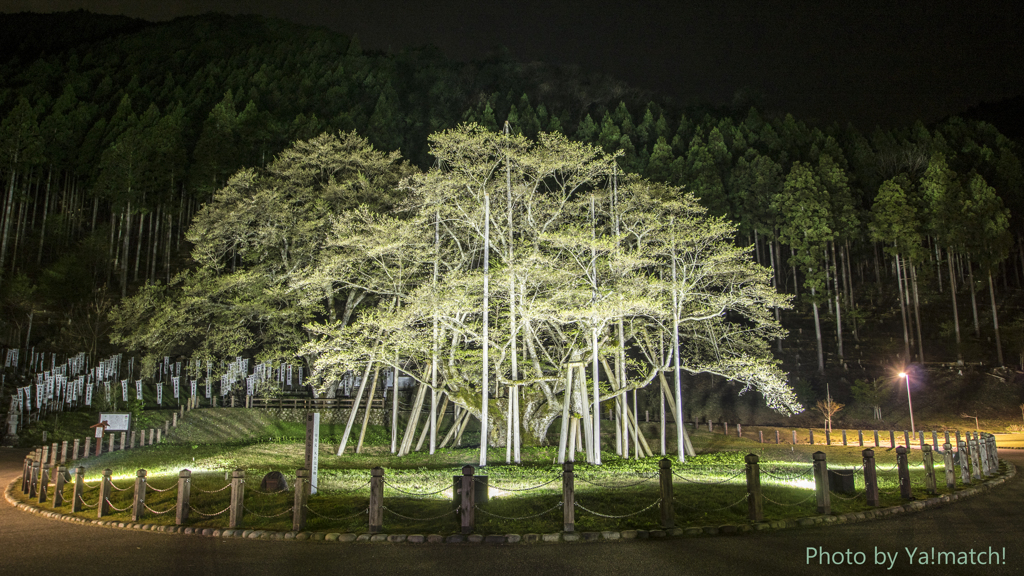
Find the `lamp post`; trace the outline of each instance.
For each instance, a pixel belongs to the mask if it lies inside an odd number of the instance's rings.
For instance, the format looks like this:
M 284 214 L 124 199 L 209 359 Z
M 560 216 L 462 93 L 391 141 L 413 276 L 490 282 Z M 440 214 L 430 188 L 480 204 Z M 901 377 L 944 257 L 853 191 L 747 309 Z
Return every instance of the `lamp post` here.
M 905 379 L 907 388 L 908 396 L 908 405 L 910 413 L 911 425 L 912 430 L 911 431 L 912 434 L 917 434 L 914 425 L 913 412 L 912 408 L 911 395 L 909 385 L 909 374 L 905 372 L 900 372 L 899 375 L 900 377 Z

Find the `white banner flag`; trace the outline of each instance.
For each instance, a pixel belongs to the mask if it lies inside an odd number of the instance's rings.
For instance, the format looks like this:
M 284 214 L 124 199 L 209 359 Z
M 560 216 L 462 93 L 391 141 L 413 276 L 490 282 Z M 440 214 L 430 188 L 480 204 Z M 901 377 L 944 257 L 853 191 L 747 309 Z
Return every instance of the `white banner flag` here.
M 85 384 L 85 406 L 91 406 L 92 396 L 93 393 L 92 388 L 92 384 L 93 383 L 89 382 Z
M 179 398 L 179 387 L 180 377 L 175 376 L 171 378 L 172 382 L 172 394 L 175 399 Z
M 127 390 L 128 380 L 126 379 L 121 381 L 122 391 L 122 400 L 127 403 Z
M 157 396 L 158 406 L 162 406 L 162 392 L 163 384 L 158 382 L 157 387 Z
M 197 393 L 197 380 L 194 379 L 190 381 L 190 397 L 195 397 Z
M 142 379 L 135 380 L 136 394 L 136 400 L 141 401 L 143 400 L 142 383 Z

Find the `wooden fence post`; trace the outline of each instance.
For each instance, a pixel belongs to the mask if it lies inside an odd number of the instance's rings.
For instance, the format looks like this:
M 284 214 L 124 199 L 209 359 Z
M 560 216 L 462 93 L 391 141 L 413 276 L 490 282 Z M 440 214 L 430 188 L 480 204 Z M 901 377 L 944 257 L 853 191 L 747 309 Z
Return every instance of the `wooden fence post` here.
M 737 437 L 742 437 L 742 425 L 741 423 L 737 423 L 736 427 L 737 433 Z
M 912 498 L 912 488 L 910 482 L 907 454 L 908 449 L 903 446 L 896 447 L 897 459 L 897 464 L 899 481 L 901 496 L 904 500 Z
M 64 440 L 61 444 L 60 459 L 59 464 L 66 465 L 67 461 L 68 441 Z
M 135 489 L 132 510 L 132 522 L 139 522 L 144 515 L 145 509 L 145 502 L 147 482 L 147 471 L 144 469 L 138 469 L 134 489 Z
M 904 436 L 904 447 L 910 450 L 912 447 L 909 431 L 903 430 Z
M 863 466 L 863 470 L 865 482 L 866 505 L 877 507 L 879 504 L 879 496 L 876 465 L 874 454 L 874 450 L 870 449 L 862 449 Z
M 759 436 L 759 442 L 763 444 L 764 442 L 763 434 L 763 430 L 759 430 L 758 432 Z
M 932 433 L 932 445 L 933 451 L 938 451 L 937 432 L 933 430 Z
M 90 453 L 91 443 L 92 437 L 87 437 L 85 438 L 84 447 L 83 458 L 87 458 L 88 457 Z
M 947 441 L 943 446 L 944 452 L 944 468 L 947 487 L 951 492 L 955 489 L 956 482 L 955 475 L 955 469 L 951 444 Z
M 84 491 L 84 467 L 78 466 L 75 470 L 75 480 L 73 492 L 72 512 L 79 512 L 83 509 L 82 502 L 82 495 Z
M 58 462 L 57 460 L 58 456 L 58 449 L 59 443 L 55 442 L 50 446 L 49 459 L 50 469 L 54 470 Z
M 780 443 L 780 433 L 778 429 L 775 430 L 775 434 L 776 444 L 779 445 Z
M 296 479 L 294 489 L 293 522 L 293 531 L 297 532 L 304 530 L 307 517 L 306 509 L 311 488 L 311 470 L 304 468 L 299 468 L 296 472 Z
M 926 444 L 925 435 L 924 431 L 919 431 L 919 444 L 922 449 Z
M 191 470 L 184 469 L 179 472 L 178 489 L 176 508 L 175 523 L 182 526 L 188 519 L 190 512 Z
M 38 502 L 43 503 L 47 502 L 50 468 L 50 462 L 43 462 L 40 477 L 38 496 Z
M 843 446 L 847 446 L 848 445 L 847 438 L 847 432 L 844 428 L 841 432 L 842 436 L 842 440 Z
M 999 464 L 998 459 L 997 448 L 995 436 L 990 434 L 988 437 L 990 447 L 989 452 L 991 460 L 991 469 L 993 474 L 998 473 Z
M 723 422 L 723 434 L 727 436 L 728 436 L 729 432 L 728 431 L 728 422 L 724 421 Z
M 961 482 L 964 484 L 970 484 L 971 482 L 967 443 L 961 440 L 958 443 L 958 451 L 957 453 L 959 464 L 961 471 Z
M 984 478 L 991 475 L 990 466 L 990 460 L 988 456 L 988 446 L 985 438 L 979 438 L 976 444 L 978 450 L 982 473 Z
M 563 531 L 568 532 L 575 532 L 575 517 L 574 480 L 574 462 L 564 462 L 563 467 L 562 487 L 563 493 Z
M 462 533 L 467 534 L 472 533 L 475 528 L 475 488 L 474 469 L 472 465 L 467 465 L 462 468 L 463 475 L 461 479 L 461 504 L 460 508 L 461 522 L 461 529 Z M 563 484 L 565 475 L 563 471 Z
M 831 438 L 830 429 L 826 428 L 825 431 L 825 436 L 826 442 L 824 443 L 828 446 L 831 446 Z
M 931 446 L 927 444 L 922 444 L 921 448 L 925 474 L 925 486 L 928 494 L 936 494 L 936 480 L 934 466 L 934 460 Z
M 383 484 L 384 480 L 383 476 L 384 470 L 380 467 L 374 467 L 371 472 L 368 531 L 375 534 L 381 530 L 383 522 Z
M 65 473 L 66 475 L 66 470 L 65 466 L 58 464 L 55 470 L 55 482 L 53 502 L 53 507 L 58 507 L 63 506 L 64 502 L 63 492 L 66 480 Z
M 874 430 L 874 447 L 878 448 L 879 444 L 879 438 L 878 429 Z
M 231 483 L 229 528 L 234 529 L 241 528 L 243 523 L 244 507 L 245 471 L 240 469 L 235 469 L 232 473 Z
M 978 442 L 974 439 L 970 439 L 968 442 L 968 452 L 971 459 L 972 477 L 975 479 L 981 479 L 981 474 L 978 449 Z
M 23 470 L 21 486 L 21 490 L 23 494 L 27 494 L 29 490 L 28 486 L 30 481 L 32 461 L 30 456 L 26 456 L 23 461 Z
M 664 458 L 659 461 L 659 478 L 661 498 L 660 507 L 662 528 L 667 529 L 674 527 L 673 486 L 671 467 L 671 460 Z
M 792 432 L 792 444 L 795 445 L 797 444 L 797 433 L 795 429 Z
M 80 439 L 75 438 L 73 444 L 71 459 L 73 461 L 78 459 L 78 453 L 80 445 Z
M 756 454 L 749 454 L 745 456 L 747 489 L 748 519 L 755 522 L 761 522 L 763 519 L 763 506 L 760 481 L 759 458 Z
M 111 476 L 112 472 L 109 468 L 103 470 L 101 479 L 97 509 L 97 517 L 101 518 L 110 512 L 108 499 L 111 491 Z
M 40 464 L 38 458 L 32 460 L 29 485 L 29 490 L 28 492 L 29 498 L 35 498 L 37 495 L 37 486 L 40 475 Z
M 109 436 L 109 440 L 108 453 L 111 453 L 115 451 L 115 435 L 116 434 L 112 433 Z
M 120 437 L 120 444 L 119 448 L 120 450 L 124 450 L 127 448 L 126 443 L 127 437 L 127 433 L 125 432 L 121 432 Z
M 809 429 L 809 443 L 810 445 L 814 445 L 814 438 L 813 429 Z
M 824 452 L 818 451 L 813 454 L 813 468 L 815 483 L 817 510 L 818 514 L 828 515 L 831 511 L 830 506 L 830 495 L 826 456 Z
M 859 447 L 864 447 L 864 443 L 863 430 L 858 430 L 858 435 Z
M 890 448 L 895 448 L 896 446 L 894 432 L 894 430 L 890 429 Z

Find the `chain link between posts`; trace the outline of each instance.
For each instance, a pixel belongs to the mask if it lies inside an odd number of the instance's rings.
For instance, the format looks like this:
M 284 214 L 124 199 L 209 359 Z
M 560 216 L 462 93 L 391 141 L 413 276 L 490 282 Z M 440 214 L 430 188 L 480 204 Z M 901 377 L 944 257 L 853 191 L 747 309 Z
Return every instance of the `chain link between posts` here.
M 739 472 L 730 477 L 717 481 L 702 481 L 690 479 L 683 476 L 673 471 L 672 474 L 673 476 L 682 480 L 688 482 L 696 484 L 722 484 L 730 481 L 746 473 L 743 471 Z
M 760 472 L 765 475 L 774 479 L 789 481 L 813 475 L 813 467 L 812 467 L 805 471 L 791 475 L 776 474 L 765 468 L 761 468 Z
M 193 506 L 190 505 L 190 511 L 198 514 L 201 516 L 209 518 L 218 516 L 225 513 L 229 511 L 231 506 L 230 505 L 225 508 L 217 513 L 208 514 L 200 511 Z
M 610 519 L 620 519 L 638 515 L 649 510 L 663 501 L 660 497 L 659 499 L 641 510 L 635 512 L 622 515 L 607 515 L 588 509 L 580 502 L 578 500 L 574 502 L 575 506 L 593 515 Z
M 312 509 L 308 505 L 304 505 L 305 509 L 309 512 L 318 517 L 329 520 L 338 521 L 343 521 L 369 513 L 369 509 L 368 507 L 353 514 L 348 516 L 342 517 L 332 517 L 321 514 Z
M 124 512 L 129 510 L 133 507 L 130 505 L 124 508 L 118 508 L 111 503 L 108 497 L 105 500 L 108 506 L 113 510 L 119 512 Z
M 176 510 L 176 507 L 173 507 L 167 510 L 163 511 L 157 511 L 153 509 L 146 504 L 143 504 L 146 509 L 150 512 L 156 515 L 162 515 Z
M 504 487 L 489 483 L 488 482 L 488 487 L 503 491 L 516 492 L 524 492 L 538 489 L 551 484 L 562 479 L 561 473 L 559 475 L 544 483 L 534 486 L 526 488 L 518 488 Z M 478 483 L 482 483 L 482 480 L 476 479 L 474 480 Z
M 530 519 L 545 515 L 563 506 L 563 502 L 559 501 L 556 505 L 542 512 L 532 515 L 517 517 L 509 517 L 490 512 L 474 504 L 475 509 L 489 516 L 490 516 L 506 520 L 512 520 L 514 521 Z
M 425 522 L 435 520 L 458 512 L 458 508 L 453 509 L 445 512 L 437 516 L 426 518 L 417 518 L 413 517 L 405 516 L 394 511 L 390 509 L 385 506 L 382 506 L 382 509 L 398 517 L 408 520 L 414 521 Z
M 437 491 L 425 493 L 411 492 L 397 487 L 390 483 L 385 480 L 384 485 L 392 489 L 407 495 L 418 496 L 426 496 L 435 495 L 451 489 L 450 487 L 443 487 Z
M 96 503 L 91 505 L 85 502 L 81 495 L 78 495 L 78 499 L 84 507 L 89 508 L 96 508 L 99 504 L 99 502 Z
M 771 503 L 779 506 L 788 507 L 798 506 L 803 504 L 815 497 L 816 493 L 812 491 L 810 495 L 804 499 L 798 502 L 789 504 L 782 503 L 777 501 L 773 500 L 767 496 L 762 492 L 762 498 L 767 501 Z
M 615 485 L 597 483 L 577 475 L 576 479 L 588 484 L 607 489 L 615 489 L 628 488 L 640 485 L 641 484 L 649 483 L 652 479 L 658 477 L 658 472 L 650 476 L 645 477 L 639 481 L 631 484 Z
M 294 510 L 294 506 L 280 513 L 271 515 L 264 515 L 254 511 L 243 505 L 243 510 L 251 514 L 260 518 L 269 519 L 277 518 L 285 515 L 292 512 Z
M 228 484 L 223 487 L 219 489 L 215 490 L 205 490 L 197 488 L 196 489 L 197 492 L 204 493 L 218 493 L 231 487 L 231 484 Z
M 746 493 L 741 498 L 731 504 L 718 508 L 709 509 L 694 507 L 687 506 L 683 504 L 679 503 L 679 506 L 691 510 L 701 511 L 708 512 L 712 512 L 719 511 L 734 507 L 743 502 L 747 500 L 748 496 Z

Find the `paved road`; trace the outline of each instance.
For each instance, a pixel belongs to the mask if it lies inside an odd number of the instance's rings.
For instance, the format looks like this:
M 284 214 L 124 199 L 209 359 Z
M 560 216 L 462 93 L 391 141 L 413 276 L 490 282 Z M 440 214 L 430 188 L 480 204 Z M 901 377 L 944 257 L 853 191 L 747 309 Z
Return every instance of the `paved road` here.
M 597 576 L 608 575 L 718 575 L 879 574 L 884 573 L 949 575 L 970 574 L 988 575 L 1024 573 L 1024 526 L 1020 514 L 1024 500 L 1024 451 L 1005 450 L 999 455 L 1017 465 L 1023 472 L 994 490 L 948 506 L 899 517 L 847 525 L 727 536 L 646 541 L 490 546 L 478 545 L 343 544 L 322 542 L 252 541 L 130 531 L 77 525 L 46 519 L 14 509 L 4 501 L 0 505 L 0 576 L 50 574 L 160 576 L 164 575 L 273 576 L 292 574 L 444 574 L 461 575 L 548 574 Z M 986 551 L 980 558 L 986 562 L 989 546 L 1005 556 L 1005 565 L 927 566 L 909 564 L 904 548 L 943 551 Z M 805 560 L 808 547 L 833 552 L 864 552 L 864 565 L 821 565 Z M 25 452 L 0 448 L 0 480 L 4 486 L 19 473 Z M 895 564 L 875 565 L 875 548 L 896 556 Z

